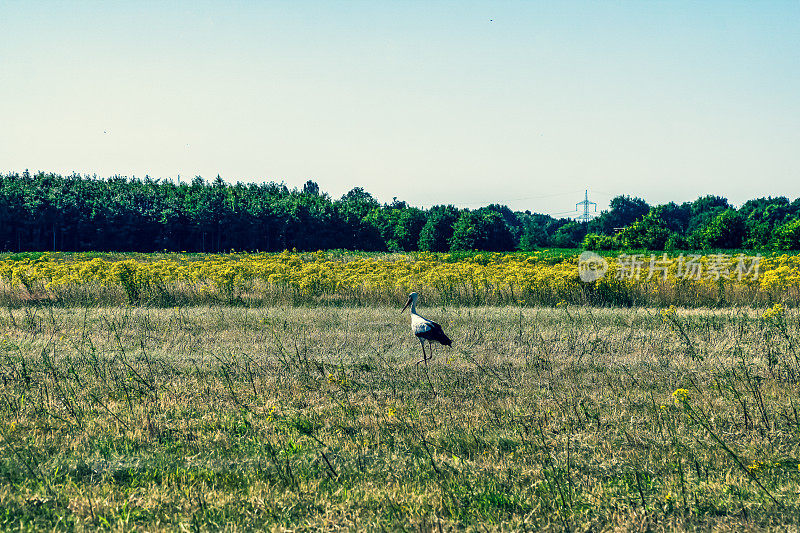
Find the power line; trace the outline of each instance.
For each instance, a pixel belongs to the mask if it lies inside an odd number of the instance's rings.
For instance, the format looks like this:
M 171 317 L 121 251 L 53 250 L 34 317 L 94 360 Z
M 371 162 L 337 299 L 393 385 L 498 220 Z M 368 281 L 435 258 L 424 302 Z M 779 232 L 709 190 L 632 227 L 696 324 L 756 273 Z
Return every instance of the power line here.
M 541 195 L 511 198 L 490 202 L 485 200 L 473 202 L 449 202 L 455 205 L 467 207 L 476 205 L 485 206 L 496 204 L 507 205 L 511 202 L 549 198 L 570 195 L 580 192 L 577 190 L 563 192 Z M 576 214 L 576 220 L 587 222 L 594 216 L 589 211 L 589 205 L 594 205 L 594 212 L 597 212 L 597 203 L 588 201 L 588 191 L 585 189 L 585 196 L 583 202 L 578 202 L 575 209 L 556 212 L 542 212 L 536 211 L 537 214 L 542 214 L 551 216 L 571 214 Z M 584 207 L 583 214 L 577 215 L 578 211 L 577 206 L 584 205 Z M 603 196 L 613 197 L 612 193 L 602 193 Z M 588 202 L 585 206 L 584 202 Z
M 566 191 L 568 192 L 563 192 L 544 195 L 510 198 L 503 200 L 497 200 L 493 202 L 480 201 L 472 202 L 456 202 L 460 205 L 470 206 L 471 205 L 488 205 L 492 203 L 497 204 L 507 204 L 510 202 L 539 199 L 570 195 L 580 191 Z

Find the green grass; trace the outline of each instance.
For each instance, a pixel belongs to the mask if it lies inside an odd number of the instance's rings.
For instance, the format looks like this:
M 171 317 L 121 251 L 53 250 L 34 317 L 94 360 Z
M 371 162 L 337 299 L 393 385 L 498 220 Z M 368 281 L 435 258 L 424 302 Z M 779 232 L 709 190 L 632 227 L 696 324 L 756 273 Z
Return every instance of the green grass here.
M 800 526 L 798 311 L 788 310 L 767 318 L 746 309 L 679 311 L 665 316 L 653 309 L 497 308 L 425 309 L 454 338 L 453 350 L 437 348 L 431 365 L 416 367 L 420 347 L 409 331 L 407 317 L 394 308 L 25 308 L 0 313 L 0 528 L 7 530 L 129 529 L 146 530 L 354 529 L 361 530 L 639 530 L 686 529 L 749 530 Z M 672 395 L 683 388 L 689 400 L 680 403 Z

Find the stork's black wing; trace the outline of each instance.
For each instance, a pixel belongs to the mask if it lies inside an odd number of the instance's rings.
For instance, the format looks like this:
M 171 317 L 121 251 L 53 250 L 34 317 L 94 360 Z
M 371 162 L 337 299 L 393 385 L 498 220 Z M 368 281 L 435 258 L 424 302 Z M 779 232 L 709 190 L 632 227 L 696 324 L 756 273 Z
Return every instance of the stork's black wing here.
M 451 346 L 452 342 L 443 331 L 440 325 L 427 319 L 427 323 L 430 327 L 430 329 L 416 333 L 417 337 L 430 341 L 435 341 L 446 346 Z

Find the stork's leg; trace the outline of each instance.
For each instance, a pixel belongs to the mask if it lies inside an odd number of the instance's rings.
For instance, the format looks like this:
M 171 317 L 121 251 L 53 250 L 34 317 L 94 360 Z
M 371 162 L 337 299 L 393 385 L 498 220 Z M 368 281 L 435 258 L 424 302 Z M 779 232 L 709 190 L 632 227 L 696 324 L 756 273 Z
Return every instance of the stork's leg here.
M 433 356 L 432 341 L 429 341 L 429 355 L 430 353 L 429 359 L 431 359 L 432 361 Z
M 416 366 L 417 365 L 422 362 L 426 362 L 425 363 L 427 367 L 427 356 L 425 352 L 424 345 L 424 340 L 420 339 L 421 344 L 423 353 L 423 359 L 420 360 L 416 362 Z

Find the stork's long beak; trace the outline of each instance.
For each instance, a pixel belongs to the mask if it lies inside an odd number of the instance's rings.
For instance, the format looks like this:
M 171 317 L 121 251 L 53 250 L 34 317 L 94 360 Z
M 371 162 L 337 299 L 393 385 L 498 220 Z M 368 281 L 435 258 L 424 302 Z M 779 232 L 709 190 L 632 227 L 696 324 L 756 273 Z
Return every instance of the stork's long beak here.
M 412 300 L 410 297 L 407 302 L 401 311 L 401 313 L 405 311 L 405 309 L 409 307 L 409 306 L 412 302 Z

